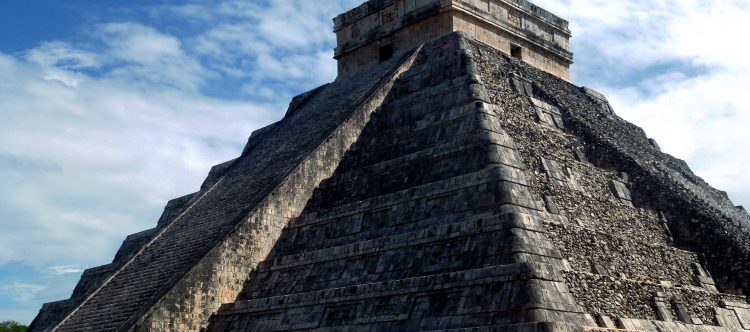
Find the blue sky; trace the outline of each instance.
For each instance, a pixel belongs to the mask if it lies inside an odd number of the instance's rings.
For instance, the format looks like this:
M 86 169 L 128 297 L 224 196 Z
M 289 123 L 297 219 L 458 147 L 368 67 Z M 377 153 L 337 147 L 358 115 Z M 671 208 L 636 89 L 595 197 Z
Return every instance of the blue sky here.
M 331 17 L 358 4 L 360 0 L 172 1 L 7 0 L 0 2 L 0 125 L 0 318 L 30 322 L 43 302 L 68 298 L 83 268 L 109 263 L 125 236 L 154 226 L 166 200 L 196 191 L 211 166 L 238 156 L 250 131 L 281 118 L 290 97 L 336 78 Z M 643 127 L 669 153 L 687 160 L 695 172 L 718 188 L 727 190 L 736 204 L 750 206 L 750 177 L 745 170 L 750 161 L 750 100 L 744 97 L 750 81 L 750 65 L 744 40 L 749 35 L 750 5 L 745 1 L 653 0 L 618 1 L 600 0 L 541 0 L 534 2 L 570 20 L 576 61 L 573 68 L 573 82 L 605 92 L 619 115 Z

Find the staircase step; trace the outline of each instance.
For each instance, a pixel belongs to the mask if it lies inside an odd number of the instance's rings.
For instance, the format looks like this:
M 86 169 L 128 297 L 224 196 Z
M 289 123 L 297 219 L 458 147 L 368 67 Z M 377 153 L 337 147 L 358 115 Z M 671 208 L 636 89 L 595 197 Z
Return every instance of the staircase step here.
M 415 163 L 435 159 L 442 159 L 449 158 L 457 154 L 464 155 L 472 150 L 490 146 L 495 149 L 491 154 L 496 156 L 497 160 L 496 163 L 518 168 L 525 169 L 521 158 L 516 150 L 509 146 L 508 141 L 504 141 L 499 144 L 485 134 L 478 134 L 475 139 L 468 141 L 454 141 L 433 147 L 428 148 L 388 160 L 380 161 L 374 164 L 359 167 L 325 180 L 318 186 L 321 190 L 331 187 L 343 182 L 349 182 L 369 175 L 383 173 L 396 169 L 408 167 Z
M 445 240 L 477 234 L 485 233 L 514 228 L 521 228 L 536 232 L 544 232 L 540 219 L 534 217 L 515 214 L 500 216 L 496 215 L 489 218 L 483 217 L 474 217 L 469 220 L 443 225 L 433 226 L 422 230 L 371 240 L 367 240 L 340 246 L 311 251 L 279 257 L 270 261 L 265 261 L 259 265 L 259 269 L 266 268 L 272 270 L 285 269 L 305 264 L 313 264 L 329 260 L 335 260 L 354 256 L 363 255 L 421 244 Z
M 337 176 L 321 186 L 319 192 L 315 194 L 308 207 L 326 208 L 414 187 L 481 170 L 491 165 L 504 165 L 515 168 L 521 168 L 522 164 L 520 157 L 515 151 L 495 145 L 485 144 L 468 146 L 438 155 L 424 156 L 420 159 L 402 159 L 400 164 L 393 163 L 391 168 L 365 169 Z
M 483 170 L 408 189 L 338 206 L 327 210 L 311 212 L 291 221 L 288 228 L 309 227 L 318 224 L 335 222 L 338 218 L 391 207 L 417 201 L 422 201 L 457 195 L 462 195 L 465 199 L 455 203 L 461 203 L 456 207 L 457 211 L 476 209 L 486 206 L 497 206 L 508 204 L 520 205 L 532 209 L 541 211 L 545 209 L 543 203 L 523 195 L 522 188 L 528 188 L 528 183 L 523 173 L 517 169 L 502 165 L 496 165 Z
M 553 248 L 543 246 L 546 242 L 541 240 L 542 222 L 537 218 L 525 215 L 503 215 L 464 221 L 446 225 L 439 225 L 418 231 L 378 239 L 363 241 L 342 246 L 284 256 L 261 263 L 255 277 L 246 284 L 244 294 L 239 299 L 265 297 L 279 294 L 305 292 L 318 289 L 342 287 L 348 284 L 364 283 L 407 278 L 436 273 L 511 263 L 516 255 L 520 253 L 555 259 L 560 259 L 560 254 Z
M 529 274 L 533 272 L 530 266 L 524 263 L 515 263 L 478 269 L 446 273 L 420 277 L 351 286 L 304 293 L 293 294 L 235 302 L 231 304 L 223 304 L 217 315 L 225 315 L 233 313 L 244 313 L 288 308 L 297 306 L 312 305 L 319 303 L 333 303 L 389 295 L 394 295 L 438 289 L 446 289 L 478 284 L 488 283 L 492 281 L 510 281 L 520 279 L 522 274 Z

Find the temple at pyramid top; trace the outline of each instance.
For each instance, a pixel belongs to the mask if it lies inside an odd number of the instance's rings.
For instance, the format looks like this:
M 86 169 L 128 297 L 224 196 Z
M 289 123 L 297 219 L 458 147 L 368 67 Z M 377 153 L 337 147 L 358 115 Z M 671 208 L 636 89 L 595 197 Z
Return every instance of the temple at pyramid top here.
M 395 53 L 408 50 L 428 41 L 453 32 L 460 31 L 475 39 L 540 69 L 569 81 L 569 68 L 573 61 L 573 55 L 568 49 L 571 35 L 567 21 L 547 11 L 524 0 L 370 0 L 358 7 L 338 16 L 334 19 L 337 42 L 335 57 L 338 61 L 338 71 L 342 73 L 388 59 Z

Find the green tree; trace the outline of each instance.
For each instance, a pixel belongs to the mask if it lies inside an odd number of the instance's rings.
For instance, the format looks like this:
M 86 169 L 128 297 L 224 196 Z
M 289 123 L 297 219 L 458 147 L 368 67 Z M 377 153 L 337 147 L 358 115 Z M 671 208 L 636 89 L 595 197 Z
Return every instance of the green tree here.
M 1 322 L 0 323 L 0 332 L 25 332 L 27 331 L 28 327 L 19 323 L 15 321 L 9 320 Z

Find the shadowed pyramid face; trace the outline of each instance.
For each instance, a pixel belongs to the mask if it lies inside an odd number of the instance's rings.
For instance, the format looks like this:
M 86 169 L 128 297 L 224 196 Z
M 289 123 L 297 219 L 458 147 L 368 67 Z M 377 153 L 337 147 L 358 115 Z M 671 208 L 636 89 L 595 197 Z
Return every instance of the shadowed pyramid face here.
M 149 330 L 272 331 L 301 330 L 407 330 L 592 331 L 618 328 L 645 331 L 750 331 L 750 305 L 742 294 L 750 289 L 750 216 L 693 174 L 684 163 L 660 152 L 641 130 L 616 116 L 604 96 L 528 65 L 461 31 L 433 39 L 410 51 L 385 50 L 378 61 L 341 73 L 335 81 L 294 98 L 283 120 L 253 133 L 241 157 L 214 167 L 199 192 L 171 201 L 154 229 L 129 236 L 113 263 L 86 271 L 71 300 L 45 305 L 32 326 L 33 330 L 81 331 Z
M 569 48 L 570 32 L 568 22 L 524 0 L 407 0 L 375 1 L 371 0 L 348 12 L 340 15 L 334 19 L 338 45 L 335 51 L 335 57 L 338 61 L 340 74 L 364 66 L 368 66 L 388 58 L 395 53 L 407 51 L 421 44 L 453 32 L 463 32 L 468 36 L 536 67 L 566 80 L 570 79 L 569 67 L 573 60 Z

